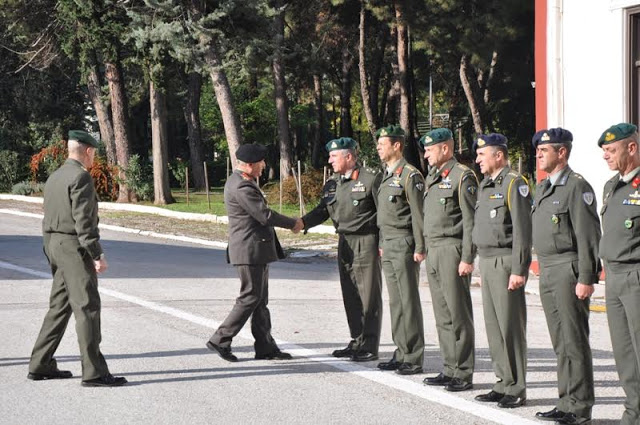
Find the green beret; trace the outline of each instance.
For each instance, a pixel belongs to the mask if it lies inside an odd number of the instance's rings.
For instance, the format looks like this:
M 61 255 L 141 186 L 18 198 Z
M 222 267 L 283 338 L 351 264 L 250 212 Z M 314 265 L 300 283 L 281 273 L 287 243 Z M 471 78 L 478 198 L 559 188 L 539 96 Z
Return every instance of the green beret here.
M 90 134 L 85 131 L 81 130 L 70 130 L 68 134 L 68 140 L 75 140 L 82 143 L 90 146 L 96 148 L 98 147 L 98 142 Z
M 357 142 L 353 139 L 349 137 L 343 137 L 336 139 L 330 140 L 326 145 L 326 150 L 329 152 L 336 150 L 348 149 L 357 150 Z
M 453 139 L 453 133 L 449 129 L 445 128 L 438 128 L 433 130 L 432 130 L 425 134 L 419 141 L 422 146 L 429 146 L 444 142 Z
M 598 146 L 601 147 L 608 144 L 633 136 L 637 131 L 637 126 L 633 124 L 627 123 L 620 123 L 610 127 L 602 133 L 598 141 Z
M 376 139 L 383 137 L 398 138 L 405 139 L 405 132 L 400 125 L 389 125 L 379 129 L 376 133 Z

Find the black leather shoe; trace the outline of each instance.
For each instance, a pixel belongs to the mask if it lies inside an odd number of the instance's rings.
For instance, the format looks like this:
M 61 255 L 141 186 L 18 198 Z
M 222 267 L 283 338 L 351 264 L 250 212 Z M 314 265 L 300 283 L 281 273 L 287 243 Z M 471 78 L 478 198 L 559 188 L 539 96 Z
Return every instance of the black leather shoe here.
M 56 369 L 47 373 L 36 373 L 28 372 L 27 378 L 34 381 L 46 380 L 55 379 L 67 379 L 72 378 L 72 373 L 69 371 L 60 370 Z
M 389 371 L 393 370 L 397 370 L 401 363 L 395 360 L 395 358 L 392 358 L 392 359 L 386 362 L 382 362 L 378 363 L 377 368 L 383 370 L 389 370 Z
M 540 420 L 547 421 L 554 421 L 564 417 L 566 414 L 565 412 L 561 411 L 556 408 L 546 412 L 537 412 L 535 415 L 536 418 Z
M 469 382 L 464 381 L 459 378 L 453 378 L 449 384 L 445 386 L 445 390 L 452 392 L 459 392 L 469 390 L 473 388 L 473 384 Z
M 83 380 L 80 384 L 84 387 L 115 387 L 125 385 L 128 381 L 123 377 L 115 377 L 111 374 L 107 374 L 107 375 L 97 378 L 89 380 Z
M 443 386 L 448 384 L 452 381 L 451 377 L 445 375 L 441 371 L 441 373 L 434 377 L 428 377 L 423 380 L 424 385 L 437 386 Z
M 347 346 L 346 348 L 342 349 L 335 350 L 332 352 L 332 356 L 339 358 L 348 357 L 350 357 L 356 353 L 356 352 L 353 348 L 355 341 L 351 341 Z
M 589 418 L 584 418 L 576 416 L 574 413 L 566 413 L 563 418 L 556 420 L 556 424 L 564 424 L 575 425 L 579 424 L 580 425 L 589 423 L 592 420 Z
M 255 357 L 256 360 L 291 360 L 293 357 L 288 353 L 278 350 L 277 350 L 270 353 L 262 354 L 256 354 Z
M 509 395 L 505 395 L 498 403 L 498 407 L 503 408 L 516 408 L 525 405 L 526 401 L 526 398 L 513 396 Z
M 484 402 L 499 402 L 505 395 L 492 390 L 488 393 L 479 395 L 475 397 L 476 402 L 477 401 Z
M 366 362 L 371 361 L 378 360 L 378 355 L 370 352 L 364 351 L 357 351 L 351 356 L 350 360 L 356 362 Z
M 400 364 L 397 370 L 396 371 L 397 374 L 404 375 L 410 375 L 423 373 L 423 368 L 420 366 L 405 362 L 405 363 Z
M 209 341 L 207 341 L 206 345 L 209 350 L 214 351 L 218 353 L 220 357 L 227 361 L 232 362 L 237 362 L 238 358 L 233 354 L 230 347 L 222 347 Z

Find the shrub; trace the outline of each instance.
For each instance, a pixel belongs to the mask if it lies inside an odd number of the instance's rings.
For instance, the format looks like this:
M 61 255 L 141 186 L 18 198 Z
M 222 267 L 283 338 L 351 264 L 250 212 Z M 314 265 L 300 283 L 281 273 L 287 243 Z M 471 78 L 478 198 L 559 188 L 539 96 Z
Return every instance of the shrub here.
M 322 171 L 316 170 L 311 170 L 302 174 L 302 193 L 304 204 L 316 204 L 321 195 L 323 186 L 323 180 Z M 295 178 L 289 177 L 283 181 L 283 203 L 296 204 L 299 202 Z M 279 203 L 279 182 L 275 181 L 266 185 L 263 189 L 270 205 Z
M 185 161 L 180 158 L 177 158 L 169 163 L 169 167 L 174 177 L 179 185 L 183 190 L 186 186 L 186 175 L 190 166 L 189 161 Z
M 11 193 L 17 195 L 30 196 L 34 194 L 41 194 L 44 190 L 44 183 L 35 183 L 31 181 L 24 181 L 16 184 L 11 188 Z
M 118 186 L 116 178 L 118 171 L 117 167 L 108 164 L 105 158 L 96 156 L 94 162 L 89 171 L 93 179 L 96 191 L 100 200 L 105 201 L 114 201 L 117 199 L 118 191 Z
M 31 177 L 33 182 L 42 181 L 46 181 L 49 175 L 63 164 L 68 155 L 66 143 L 62 140 L 42 149 L 36 154 L 31 157 L 30 167 Z
M 125 177 L 124 181 L 130 190 L 137 194 L 139 200 L 144 201 L 152 200 L 154 195 L 153 176 L 153 171 L 150 163 L 141 159 L 141 158 L 138 154 L 134 154 L 129 159 L 128 166 L 124 171 Z
M 20 177 L 20 165 L 19 156 L 17 152 L 9 150 L 0 150 L 0 191 L 6 191 L 12 188 L 13 185 L 17 183 Z

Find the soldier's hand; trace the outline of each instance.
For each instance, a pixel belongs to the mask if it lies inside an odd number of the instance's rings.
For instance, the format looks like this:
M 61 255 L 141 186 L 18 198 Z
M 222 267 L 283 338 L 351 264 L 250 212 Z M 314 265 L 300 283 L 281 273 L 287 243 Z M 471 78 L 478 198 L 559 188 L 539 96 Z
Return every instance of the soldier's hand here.
M 293 228 L 291 229 L 293 233 L 299 233 L 303 228 L 304 230 L 304 221 L 300 218 L 298 218 Z
M 95 269 L 97 273 L 102 273 L 106 271 L 108 267 L 108 265 L 105 257 L 103 256 L 98 260 L 94 260 L 94 263 Z
M 459 276 L 465 276 L 472 273 L 474 269 L 474 267 L 473 263 L 468 263 L 461 261 L 458 270 Z
M 423 253 L 414 253 L 413 257 L 414 261 L 415 262 L 420 263 L 424 260 L 425 256 L 425 254 Z
M 526 277 L 517 275 L 511 274 L 509 278 L 508 291 L 513 291 L 525 285 L 525 278 Z
M 588 298 L 593 294 L 594 290 L 594 289 L 593 285 L 589 285 L 580 283 L 577 283 L 576 288 L 576 295 L 578 299 L 583 300 Z

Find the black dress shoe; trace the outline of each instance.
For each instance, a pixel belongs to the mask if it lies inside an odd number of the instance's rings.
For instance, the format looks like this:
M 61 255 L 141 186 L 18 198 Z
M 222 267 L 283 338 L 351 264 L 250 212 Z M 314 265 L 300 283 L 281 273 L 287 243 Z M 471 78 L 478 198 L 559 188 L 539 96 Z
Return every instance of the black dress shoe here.
M 355 341 L 351 341 L 347 346 L 346 348 L 342 349 L 335 350 L 332 352 L 332 356 L 339 358 L 348 357 L 350 357 L 356 353 L 356 352 L 353 348 Z
M 565 412 L 561 411 L 556 408 L 546 412 L 537 412 L 535 415 L 536 418 L 540 420 L 547 421 L 554 421 L 564 417 L 566 414 Z
M 445 386 L 445 390 L 452 392 L 459 392 L 469 390 L 473 388 L 473 384 L 469 382 L 464 381 L 459 378 L 453 378 L 449 384 Z
M 477 401 L 484 402 L 499 402 L 505 395 L 492 390 L 488 393 L 479 395 L 475 397 L 476 402 Z
M 452 380 L 452 378 L 448 376 L 441 372 L 441 373 L 434 377 L 428 377 L 423 380 L 424 385 L 437 386 L 443 386 L 449 384 Z
M 405 363 L 400 364 L 397 370 L 396 371 L 397 374 L 404 375 L 410 375 L 423 373 L 423 368 L 420 366 L 405 362 Z
M 386 362 L 382 362 L 378 363 L 377 368 L 383 370 L 397 370 L 401 364 L 401 363 L 396 360 L 394 356 L 392 359 Z
M 277 350 L 270 353 L 262 354 L 256 354 L 255 357 L 256 360 L 291 360 L 293 357 L 288 353 L 278 350 Z
M 556 420 L 556 423 L 559 424 L 580 425 L 585 424 L 591 422 L 591 418 L 584 418 L 576 416 L 574 413 L 567 413 L 561 418 Z
M 111 374 L 107 374 L 107 375 L 97 378 L 89 380 L 83 380 L 81 383 L 82 386 L 87 387 L 115 387 L 125 385 L 128 381 L 123 377 L 115 377 Z
M 29 372 L 27 376 L 28 379 L 35 381 L 54 379 L 67 379 L 72 378 L 72 373 L 69 371 L 59 370 L 58 369 L 45 373 L 37 373 Z
M 509 395 L 505 395 L 498 403 L 498 407 L 503 408 L 516 408 L 525 405 L 526 399 L 527 398 L 522 397 L 518 397 Z
M 370 352 L 364 351 L 357 351 L 350 357 L 351 361 L 358 362 L 366 362 L 371 361 L 378 360 L 378 355 Z
M 214 351 L 218 353 L 220 357 L 227 361 L 232 362 L 237 362 L 238 358 L 233 354 L 230 347 L 222 347 L 210 341 L 207 341 L 206 345 L 209 350 Z

